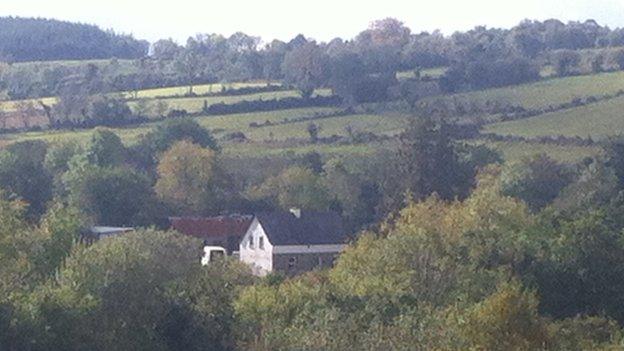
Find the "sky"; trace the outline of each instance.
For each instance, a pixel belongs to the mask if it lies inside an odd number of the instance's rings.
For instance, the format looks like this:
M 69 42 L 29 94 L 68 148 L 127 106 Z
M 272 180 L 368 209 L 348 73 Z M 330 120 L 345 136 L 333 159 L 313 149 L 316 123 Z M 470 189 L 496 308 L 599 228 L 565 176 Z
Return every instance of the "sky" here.
M 543 20 L 554 17 L 563 21 L 594 19 L 601 24 L 613 27 L 624 27 L 624 0 L 390 0 L 310 0 L 306 1 L 290 0 L 119 0 L 0 0 L 0 16 L 45 17 L 93 24 L 154 42 L 163 38 L 172 38 L 182 44 L 188 37 L 200 33 L 217 33 L 228 35 L 238 31 L 262 37 L 266 42 L 275 39 L 288 40 L 300 33 L 320 41 L 327 41 L 337 37 L 348 39 L 367 28 L 371 21 L 388 17 L 398 18 L 415 32 L 439 30 L 447 34 L 460 30 L 466 30 L 478 25 L 509 28 L 526 18 Z

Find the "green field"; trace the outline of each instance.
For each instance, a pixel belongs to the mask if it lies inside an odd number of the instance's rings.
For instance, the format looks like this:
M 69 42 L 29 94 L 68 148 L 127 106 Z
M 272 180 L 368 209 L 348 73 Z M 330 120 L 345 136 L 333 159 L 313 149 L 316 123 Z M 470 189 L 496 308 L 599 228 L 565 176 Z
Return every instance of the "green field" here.
M 453 97 L 484 103 L 488 101 L 500 101 L 523 107 L 529 109 L 541 109 L 550 106 L 558 106 L 564 103 L 570 102 L 576 98 L 581 98 L 591 96 L 613 95 L 619 91 L 624 89 L 624 71 L 605 73 L 593 75 L 569 77 L 564 78 L 548 79 L 534 83 L 516 86 L 485 90 L 453 95 Z
M 440 78 L 446 72 L 447 68 L 445 67 L 438 67 L 434 68 L 423 69 L 420 71 L 421 77 L 428 77 L 434 79 Z M 397 72 L 396 78 L 400 80 L 411 79 L 416 78 L 416 73 L 413 69 L 409 71 L 405 71 Z
M 212 130 L 218 139 L 231 132 L 243 132 L 248 139 L 247 143 L 227 142 L 223 149 L 229 153 L 242 153 L 277 154 L 289 151 L 298 152 L 320 148 L 327 152 L 368 152 L 370 147 L 359 145 L 305 145 L 308 138 L 307 126 L 311 121 L 284 123 L 284 121 L 336 112 L 337 108 L 309 108 L 289 110 L 200 117 L 195 118 L 203 126 Z M 497 134 L 530 137 L 557 135 L 591 137 L 597 140 L 624 132 L 624 96 L 581 107 L 546 114 L 526 119 L 492 124 L 484 127 L 484 131 Z M 537 109 L 569 102 L 576 98 L 614 94 L 624 89 L 624 71 L 594 75 L 549 79 L 531 84 L 452 95 L 463 99 L 481 102 L 497 100 L 531 109 Z M 182 97 L 189 87 L 181 86 L 139 91 L 138 96 L 147 102 L 148 107 L 154 107 L 158 100 L 165 101 L 168 109 L 184 109 L 191 113 L 200 112 L 204 105 L 231 104 L 246 101 L 281 99 L 300 96 L 296 90 L 259 93 L 235 96 Z M 319 119 L 312 121 L 320 127 L 319 137 L 345 136 L 348 128 L 355 132 L 371 132 L 376 134 L 397 135 L 407 123 L 401 113 L 390 115 L 383 111 L 379 113 L 365 113 Z M 549 144 L 529 143 L 486 143 L 504 154 L 506 159 L 511 160 L 538 153 L 546 153 L 561 161 L 574 162 L 599 153 L 600 149 L 591 147 L 563 147 Z M 51 141 L 73 139 L 84 141 L 91 135 L 91 130 L 72 131 L 47 131 L 7 134 L 0 137 L 0 145 L 20 140 L 39 139 Z M 134 143 L 158 122 L 131 127 L 114 129 L 128 145 Z M 195 86 L 195 93 L 219 92 L 224 86 L 220 84 Z M 263 86 L 264 82 L 249 83 L 234 83 L 225 85 L 226 89 Z M 0 109 L 9 110 L 15 109 L 17 101 L 0 102 Z M 433 70 L 425 70 L 423 74 L 443 74 L 444 67 Z M 251 128 L 250 123 L 263 124 L 268 121 L 276 125 Z M 319 89 L 315 94 L 326 96 L 331 94 L 330 89 Z M 55 103 L 55 98 L 44 98 L 44 103 L 51 104 Z M 137 107 L 137 101 L 129 101 L 131 107 Z M 166 96 L 161 99 L 154 99 L 158 96 Z
M 250 94 L 246 95 L 226 96 L 194 97 L 171 98 L 161 99 L 165 101 L 170 109 L 183 109 L 191 113 L 201 112 L 205 101 L 208 106 L 221 103 L 226 104 L 233 104 L 244 101 L 269 100 L 296 97 L 300 96 L 299 92 L 295 90 L 270 92 Z M 320 89 L 315 92 L 315 95 L 324 96 L 329 96 L 333 93 L 328 89 Z M 148 105 L 155 105 L 157 100 L 149 100 Z M 128 102 L 131 107 L 136 106 L 136 102 Z
M 398 116 L 366 115 L 358 115 L 341 116 L 321 119 L 312 122 L 320 127 L 319 137 L 330 137 L 334 135 L 346 136 L 348 125 L 354 132 L 372 132 L 376 134 L 396 134 L 402 130 L 406 124 L 405 118 Z M 245 133 L 248 138 L 255 141 L 281 141 L 289 139 L 305 139 L 309 138 L 307 127 L 311 121 L 292 123 L 268 127 L 256 128 L 249 128 Z
M 250 123 L 254 122 L 258 124 L 267 122 L 278 123 L 288 119 L 311 117 L 336 111 L 334 108 L 306 108 L 278 111 L 227 115 L 223 116 L 211 116 L 197 117 L 196 120 L 203 126 L 213 131 L 217 137 L 232 132 L 243 132 L 249 140 L 258 142 L 269 141 L 282 141 L 290 139 L 307 139 L 309 136 L 306 129 L 310 121 L 306 121 L 261 127 L 250 127 Z M 347 115 L 313 120 L 321 128 L 319 136 L 324 137 L 347 134 L 346 127 L 350 126 L 355 132 L 362 131 L 368 131 L 380 134 L 393 134 L 401 130 L 405 124 L 405 120 L 399 116 L 361 115 Z M 42 131 L 1 135 L 0 140 L 5 144 L 18 141 L 36 139 L 50 141 L 76 140 L 84 143 L 90 136 L 93 130 L 80 130 L 76 131 Z M 125 128 L 112 128 L 127 145 L 135 142 L 158 123 L 149 123 L 138 126 Z
M 589 137 L 598 140 L 611 136 L 620 135 L 624 132 L 624 97 L 618 97 L 593 104 L 546 114 L 524 119 L 493 124 L 485 127 L 485 131 L 502 135 L 513 135 L 527 137 L 556 136 L 561 135 L 571 137 Z
M 88 65 L 94 65 L 101 69 L 110 65 L 113 60 L 109 59 L 96 59 L 92 60 L 73 60 L 51 61 L 20 62 L 13 63 L 12 66 L 19 69 L 39 70 L 44 69 L 51 69 L 61 67 L 75 68 L 76 67 L 85 67 Z M 116 59 L 118 69 L 126 71 L 133 71 L 135 66 L 135 60 Z
M 69 141 L 76 141 L 82 143 L 86 142 L 90 137 L 93 132 L 93 129 L 84 129 L 82 130 L 67 130 L 37 131 L 18 133 L 11 133 L 0 135 L 0 146 L 5 146 L 15 142 L 30 140 L 42 140 L 51 143 Z M 152 123 L 148 124 L 145 124 L 139 127 L 117 128 L 109 128 L 119 135 L 126 144 L 131 144 L 137 141 L 140 136 L 148 132 L 156 123 Z
M 239 83 L 221 83 L 198 85 L 193 86 L 193 92 L 198 95 L 212 93 L 217 93 L 222 91 L 222 89 L 234 89 L 247 88 L 262 87 L 267 85 L 267 82 L 241 82 Z M 175 87 L 171 87 L 150 89 L 146 89 L 138 91 L 137 98 L 170 97 L 183 96 L 189 92 L 189 86 L 177 86 Z M 133 97 L 131 93 L 127 92 L 125 94 Z M 278 82 L 271 82 L 274 86 Z
M 166 101 L 168 109 L 184 109 L 191 113 L 198 112 L 202 110 L 205 100 L 208 106 L 221 103 L 228 104 L 234 104 L 243 101 L 247 101 L 281 99 L 300 96 L 299 92 L 295 90 L 268 92 L 250 94 L 244 95 L 222 96 L 194 97 L 172 97 L 160 99 L 152 99 L 147 96 L 166 96 L 168 93 L 174 96 L 181 91 L 186 91 L 184 87 L 173 87 L 169 88 L 146 90 L 139 91 L 139 96 L 148 99 L 147 106 L 154 106 L 159 100 Z M 56 104 L 56 98 L 52 97 L 35 99 L 7 101 L 0 102 L 0 110 L 9 111 L 14 111 L 19 103 L 24 102 L 30 102 L 35 103 L 41 101 L 49 105 Z M 318 89 L 314 94 L 318 96 L 330 96 L 332 93 L 330 89 Z M 137 106 L 137 101 L 131 101 L 127 104 L 132 108 Z M 251 86 L 252 83 L 238 83 L 238 87 Z M 201 90 L 209 90 L 208 85 L 197 86 Z M 215 85 L 215 88 L 221 85 Z
M 22 100 L 0 101 L 0 111 L 15 111 L 20 103 L 31 103 L 36 104 L 40 101 L 48 105 L 53 105 L 57 101 L 55 97 L 45 97 L 47 98 L 28 99 Z
M 195 119 L 203 126 L 212 130 L 221 130 L 225 132 L 240 131 L 246 132 L 250 129 L 249 125 L 254 122 L 260 124 L 268 121 L 272 123 L 282 122 L 286 119 L 303 118 L 323 114 L 328 114 L 340 110 L 336 108 L 303 108 L 301 109 L 294 109 L 274 111 L 261 112 L 215 116 L 199 117 Z
M 567 163 L 576 163 L 581 161 L 587 157 L 599 156 L 602 152 L 601 148 L 597 147 L 573 146 L 562 146 L 551 144 L 545 144 L 534 142 L 496 142 L 477 140 L 469 142 L 476 145 L 483 144 L 500 153 L 506 162 L 511 162 L 535 155 L 541 154 L 545 154 L 560 162 Z
M 239 144 L 230 144 L 223 149 L 224 155 L 230 157 L 271 157 L 289 155 L 299 155 L 311 152 L 317 152 L 325 156 L 366 156 L 371 155 L 379 151 L 380 145 L 363 144 L 351 145 L 317 144 L 311 144 L 296 146 L 283 146 L 279 145 L 273 146 L 267 145 L 263 143 L 241 143 Z
M 206 116 L 194 118 L 203 126 L 212 130 L 219 130 L 220 132 L 247 131 L 250 129 L 249 125 L 251 122 L 262 123 L 266 121 L 277 122 L 282 121 L 286 118 L 292 118 L 312 116 L 319 114 L 323 114 L 332 112 L 336 110 L 332 108 L 305 108 L 303 109 L 297 109 L 254 113 L 236 114 L 220 116 Z M 36 139 L 49 141 L 66 140 L 72 139 L 80 141 L 87 140 L 91 134 L 93 130 L 62 130 L 60 131 L 40 131 L 20 133 L 5 134 L 0 136 L 0 140 L 7 142 Z M 160 122 L 154 122 L 131 127 L 121 128 L 110 128 L 120 136 L 125 143 L 130 144 L 134 143 L 140 136 L 146 133 L 152 128 Z

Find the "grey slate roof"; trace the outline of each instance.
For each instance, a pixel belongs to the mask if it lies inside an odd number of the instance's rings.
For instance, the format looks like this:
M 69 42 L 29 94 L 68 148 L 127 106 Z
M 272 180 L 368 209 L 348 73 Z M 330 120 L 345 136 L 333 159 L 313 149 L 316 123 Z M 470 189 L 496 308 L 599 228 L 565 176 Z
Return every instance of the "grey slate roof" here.
M 337 213 L 333 212 L 302 211 L 300 218 L 289 212 L 275 212 L 257 213 L 256 218 L 262 226 L 272 245 L 311 245 L 334 244 L 345 244 L 348 238 L 344 229 L 342 219 Z

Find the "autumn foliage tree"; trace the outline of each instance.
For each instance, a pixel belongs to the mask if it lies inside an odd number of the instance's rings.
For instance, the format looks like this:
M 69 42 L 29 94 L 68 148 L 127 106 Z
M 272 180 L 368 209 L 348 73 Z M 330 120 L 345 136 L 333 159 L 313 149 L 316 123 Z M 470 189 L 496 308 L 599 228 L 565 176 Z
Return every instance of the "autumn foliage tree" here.
M 178 141 L 187 140 L 204 147 L 214 150 L 218 150 L 219 146 L 210 131 L 200 125 L 193 119 L 182 118 L 184 119 L 168 119 L 156 126 L 139 141 L 139 143 L 132 148 L 132 152 L 136 160 L 142 168 L 151 169 L 157 164 L 160 154 L 167 150 Z
M 286 210 L 295 207 L 310 210 L 327 210 L 330 205 L 331 199 L 320 177 L 307 167 L 293 166 L 282 171 L 279 175 L 268 178 L 264 183 L 250 190 L 250 194 L 253 199 L 266 200 L 275 206 Z
M 158 177 L 155 189 L 159 197 L 172 208 L 181 213 L 201 213 L 219 208 L 221 199 L 219 191 L 222 178 L 218 163 L 216 154 L 213 150 L 202 147 L 189 141 L 181 141 L 176 143 L 161 156 L 157 169 Z

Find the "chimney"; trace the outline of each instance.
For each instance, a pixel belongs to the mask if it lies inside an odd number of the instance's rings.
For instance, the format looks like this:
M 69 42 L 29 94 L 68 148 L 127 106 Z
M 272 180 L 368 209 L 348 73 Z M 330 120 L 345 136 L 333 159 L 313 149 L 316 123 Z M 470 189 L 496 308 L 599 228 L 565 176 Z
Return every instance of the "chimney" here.
M 293 214 L 297 219 L 301 218 L 301 209 L 299 208 L 291 208 L 290 210 L 291 214 Z

